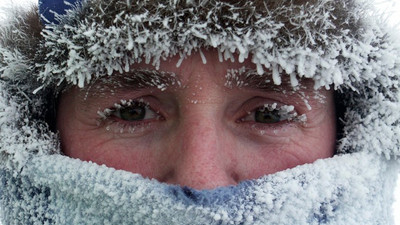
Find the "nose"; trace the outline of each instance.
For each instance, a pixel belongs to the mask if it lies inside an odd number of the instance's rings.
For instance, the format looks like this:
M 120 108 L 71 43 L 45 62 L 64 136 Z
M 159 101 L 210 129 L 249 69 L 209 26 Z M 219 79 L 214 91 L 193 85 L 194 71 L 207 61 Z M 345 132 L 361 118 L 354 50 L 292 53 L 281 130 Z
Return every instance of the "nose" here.
M 172 165 L 172 170 L 166 182 L 198 189 L 212 189 L 221 186 L 233 185 L 237 183 L 234 166 L 233 158 L 231 152 L 230 145 L 222 132 L 220 123 L 210 120 L 203 119 L 199 120 L 192 120 L 198 117 L 192 116 L 190 120 L 183 123 L 179 129 L 179 135 L 175 135 L 173 149 L 178 156 L 174 162 L 170 162 Z

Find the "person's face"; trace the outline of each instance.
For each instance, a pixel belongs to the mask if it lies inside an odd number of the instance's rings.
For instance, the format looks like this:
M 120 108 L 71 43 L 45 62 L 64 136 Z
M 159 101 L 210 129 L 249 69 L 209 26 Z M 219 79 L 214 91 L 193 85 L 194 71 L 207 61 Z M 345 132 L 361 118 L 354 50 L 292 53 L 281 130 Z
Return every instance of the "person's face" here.
M 68 156 L 136 173 L 168 183 L 200 189 L 209 189 L 221 186 L 234 185 L 243 180 L 257 178 L 263 175 L 270 174 L 333 155 L 335 146 L 335 114 L 332 91 L 323 90 L 315 91 L 311 80 L 303 80 L 295 91 L 286 79 L 278 86 L 273 84 L 271 77 L 259 76 L 252 72 L 255 66 L 247 60 L 243 63 L 225 61 L 220 63 L 216 51 L 203 51 L 207 61 L 206 65 L 202 61 L 201 55 L 197 53 L 190 56 L 177 68 L 178 56 L 162 62 L 158 71 L 148 64 L 139 64 L 131 68 L 131 72 L 121 75 L 115 75 L 100 79 L 90 84 L 84 89 L 72 88 L 62 94 L 59 103 L 57 125 L 60 133 L 63 152 Z

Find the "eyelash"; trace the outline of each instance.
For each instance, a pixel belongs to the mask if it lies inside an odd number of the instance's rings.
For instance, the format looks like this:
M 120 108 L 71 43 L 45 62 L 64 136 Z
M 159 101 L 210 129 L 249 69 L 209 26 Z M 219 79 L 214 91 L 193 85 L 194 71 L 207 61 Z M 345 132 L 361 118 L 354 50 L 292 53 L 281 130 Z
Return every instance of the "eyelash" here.
M 151 126 L 155 120 L 164 120 L 164 117 L 156 110 L 149 106 L 150 104 L 142 99 L 137 100 L 121 100 L 120 103 L 115 103 L 113 107 L 104 109 L 106 110 L 97 112 L 100 117 L 100 121 L 99 125 L 102 125 L 106 127 L 106 130 L 110 131 L 111 129 L 116 132 L 123 133 L 127 131 L 130 133 L 137 131 L 137 129 L 142 129 L 142 130 L 146 128 L 146 126 Z M 120 110 L 131 106 L 137 106 L 144 107 L 146 111 L 146 115 L 149 109 L 154 116 L 156 118 L 146 118 L 138 120 L 131 121 L 122 119 Z
M 240 118 L 236 121 L 239 126 L 244 126 L 251 131 L 255 132 L 262 136 L 264 135 L 273 136 L 286 136 L 288 133 L 288 129 L 299 124 L 304 124 L 307 122 L 307 118 L 305 114 L 299 115 L 294 106 L 288 105 L 284 105 L 276 103 L 270 104 L 264 104 L 264 105 L 255 107 L 249 108 L 244 112 Z M 272 123 L 262 123 L 255 121 L 255 112 L 258 110 L 267 110 L 270 112 L 276 111 L 279 115 L 284 117 L 278 122 Z
M 307 119 L 305 114 L 300 115 L 295 111 L 294 106 L 290 105 L 284 105 L 278 106 L 277 102 L 272 104 L 265 104 L 262 106 L 247 112 L 248 116 L 242 117 L 240 120 L 243 122 L 247 122 L 246 118 L 250 118 L 250 116 L 254 113 L 259 110 L 262 112 L 266 111 L 269 112 L 277 112 L 280 117 L 280 122 L 285 121 L 306 122 L 306 118 Z

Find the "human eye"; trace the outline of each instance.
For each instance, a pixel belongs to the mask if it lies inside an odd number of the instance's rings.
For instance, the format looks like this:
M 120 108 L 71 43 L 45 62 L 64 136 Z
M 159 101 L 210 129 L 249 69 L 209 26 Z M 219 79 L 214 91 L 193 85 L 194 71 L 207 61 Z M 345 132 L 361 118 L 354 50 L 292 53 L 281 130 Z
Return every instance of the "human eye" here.
M 113 109 L 110 115 L 111 115 L 120 119 L 124 121 L 141 121 L 146 120 L 153 119 L 157 118 L 157 113 L 152 110 L 148 105 L 142 102 L 137 102 L 129 101 L 129 102 L 122 105 L 118 105 L 115 109 Z
M 240 120 L 243 122 L 251 122 L 265 124 L 276 124 L 280 123 L 284 121 L 305 121 L 305 115 L 299 116 L 297 112 L 294 110 L 294 106 L 290 105 L 284 105 L 278 106 L 277 102 L 272 104 L 265 104 L 256 108 L 256 109 L 247 112 L 247 115 Z
M 98 112 L 101 118 L 101 123 L 106 126 L 106 130 L 110 130 L 115 131 L 121 133 L 139 131 L 143 131 L 150 127 L 154 122 L 159 121 L 163 119 L 162 115 L 156 110 L 151 107 L 150 103 L 149 103 L 142 99 L 137 100 L 122 100 L 118 103 L 116 103 L 110 108 Z
M 286 137 L 291 136 L 298 132 L 299 128 L 307 125 L 307 118 L 305 114 L 300 114 L 294 105 L 287 105 L 280 102 L 277 103 L 269 100 L 268 99 L 266 104 L 264 99 L 254 99 L 256 100 L 251 100 L 243 106 L 239 118 L 236 123 L 239 128 L 246 130 L 245 134 L 248 135 L 255 134 L 256 136 L 269 137 Z
M 246 113 L 249 114 L 240 120 L 244 122 L 248 122 L 252 121 L 257 123 L 272 124 L 281 122 L 283 119 L 281 113 L 278 112 L 280 111 L 276 109 L 276 105 L 272 105 L 270 106 L 266 104 L 266 105 L 257 108 Z

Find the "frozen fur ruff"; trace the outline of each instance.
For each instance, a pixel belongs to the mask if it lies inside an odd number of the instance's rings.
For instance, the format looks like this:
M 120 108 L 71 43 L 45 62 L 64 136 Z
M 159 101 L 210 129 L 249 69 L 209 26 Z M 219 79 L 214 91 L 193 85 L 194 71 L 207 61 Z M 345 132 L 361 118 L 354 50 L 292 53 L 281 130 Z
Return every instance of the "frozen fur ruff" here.
M 363 1 L 314 0 L 302 5 L 295 1 L 241 1 L 234 4 L 221 1 L 170 1 L 163 3 L 155 1 L 119 1 L 93 0 L 75 8 L 59 18 L 60 24 L 47 25 L 35 56 L 31 57 L 23 46 L 0 46 L 0 136 L 1 186 L 0 190 L 3 219 L 10 224 L 100 224 L 104 223 L 127 224 L 137 221 L 141 224 L 379 224 L 391 224 L 391 202 L 400 156 L 400 107 L 399 98 L 400 54 L 399 39 L 374 17 L 370 17 Z M 340 94 L 346 109 L 344 120 L 343 138 L 338 143 L 338 153 L 348 153 L 239 184 L 234 187 L 219 188 L 211 191 L 197 191 L 147 180 L 138 175 L 72 159 L 61 155 L 57 135 L 51 132 L 42 112 L 49 106 L 46 97 L 48 90 L 65 83 L 83 86 L 95 78 L 128 71 L 131 65 L 143 60 L 158 66 L 160 61 L 174 55 L 184 58 L 200 48 L 217 48 L 222 60 L 229 60 L 236 54 L 239 61 L 249 58 L 255 64 L 260 75 L 270 78 L 278 85 L 282 76 L 290 76 L 292 84 L 296 87 L 298 78 L 306 77 L 314 79 L 315 87 L 334 86 Z M 14 32 L 23 40 L 29 34 Z M 32 94 L 37 87 L 37 94 Z

